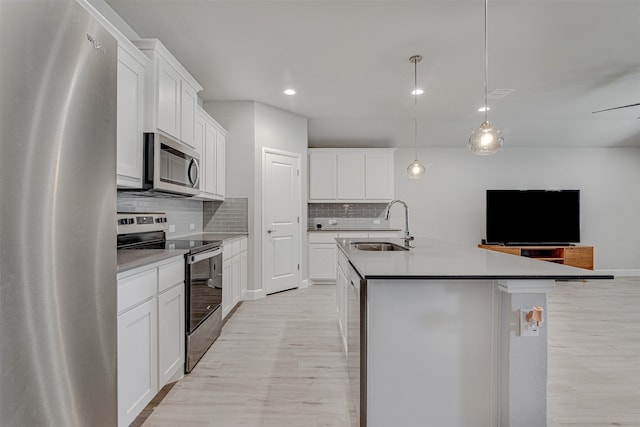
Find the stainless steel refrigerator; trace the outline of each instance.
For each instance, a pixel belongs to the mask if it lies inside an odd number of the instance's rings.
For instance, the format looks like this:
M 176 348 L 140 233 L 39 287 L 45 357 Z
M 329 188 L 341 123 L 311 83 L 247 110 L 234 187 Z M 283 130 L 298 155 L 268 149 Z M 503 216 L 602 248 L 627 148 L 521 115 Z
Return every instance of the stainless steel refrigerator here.
M 75 1 L 50 1 L 0 0 L 0 380 L 0 426 L 115 426 L 117 422 L 116 345 L 116 98 L 117 42 Z

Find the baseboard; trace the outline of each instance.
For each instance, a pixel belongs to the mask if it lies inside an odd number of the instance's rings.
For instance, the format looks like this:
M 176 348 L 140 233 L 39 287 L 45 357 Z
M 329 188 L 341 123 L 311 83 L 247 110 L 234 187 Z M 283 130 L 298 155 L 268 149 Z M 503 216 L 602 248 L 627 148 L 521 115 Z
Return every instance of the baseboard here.
M 596 272 L 602 274 L 608 274 L 612 275 L 616 277 L 640 277 L 640 269 L 597 269 Z
M 259 289 L 257 290 L 247 290 L 245 299 L 248 300 L 255 300 L 260 299 L 266 297 L 266 293 L 264 289 Z
M 334 285 L 336 284 L 336 280 L 330 280 L 332 279 L 326 280 L 328 279 L 318 280 L 308 279 L 309 285 Z

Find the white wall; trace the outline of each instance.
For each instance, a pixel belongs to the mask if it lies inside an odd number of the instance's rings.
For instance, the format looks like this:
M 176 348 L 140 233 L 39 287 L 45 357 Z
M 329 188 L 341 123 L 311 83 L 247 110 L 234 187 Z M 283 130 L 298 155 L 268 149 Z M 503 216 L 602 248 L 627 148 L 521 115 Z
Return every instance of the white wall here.
M 255 189 L 262 189 L 263 147 L 293 153 L 300 155 L 301 177 L 301 201 L 300 205 L 301 227 L 300 237 L 301 241 L 301 278 L 305 279 L 307 275 L 307 221 L 306 214 L 307 188 L 307 149 L 308 145 L 307 122 L 306 118 L 260 103 L 256 103 L 256 144 L 255 149 L 256 157 L 255 168 L 257 172 L 255 179 Z M 255 197 L 256 208 L 254 212 L 255 234 L 261 236 L 265 235 L 262 229 L 262 193 L 258 191 Z M 256 261 L 261 265 L 262 259 L 262 250 L 260 238 L 255 240 Z
M 229 132 L 226 142 L 226 197 L 249 197 L 249 203 L 249 230 L 248 253 L 249 270 L 248 275 L 248 289 L 254 297 L 261 296 L 262 286 L 262 201 L 262 149 L 268 148 L 300 154 L 301 163 L 302 193 L 301 197 L 302 229 L 301 233 L 303 254 L 301 259 L 302 277 L 306 278 L 306 217 L 302 208 L 307 202 L 307 119 L 263 104 L 250 101 L 231 101 L 229 102 L 204 102 L 204 109 Z
M 485 190 L 491 189 L 581 189 L 581 243 L 594 246 L 595 269 L 620 274 L 640 274 L 640 220 L 640 148 L 531 149 L 506 147 L 492 156 L 474 156 L 466 147 L 452 149 L 419 149 L 418 158 L 427 165 L 427 173 L 422 180 L 410 180 L 406 174 L 406 168 L 413 159 L 413 149 L 398 149 L 395 154 L 396 198 L 406 201 L 410 209 L 410 230 L 415 237 L 430 237 L 472 245 L 478 244 L 485 235 Z M 393 207 L 391 226 L 404 227 L 403 213 L 400 207 Z

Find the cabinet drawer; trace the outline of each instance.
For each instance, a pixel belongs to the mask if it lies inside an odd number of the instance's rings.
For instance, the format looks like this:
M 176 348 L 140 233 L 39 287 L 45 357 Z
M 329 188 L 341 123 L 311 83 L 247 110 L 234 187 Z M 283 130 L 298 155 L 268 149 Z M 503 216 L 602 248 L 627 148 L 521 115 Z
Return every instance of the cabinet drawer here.
M 157 269 L 154 268 L 144 272 L 118 280 L 117 299 L 117 311 L 120 313 L 129 308 L 134 306 L 155 295 L 157 291 Z
M 338 233 L 324 232 L 309 232 L 309 243 L 335 243 L 335 238 L 338 238 Z
M 158 292 L 162 292 L 167 289 L 179 283 L 184 282 L 185 266 L 184 258 L 166 265 L 160 266 L 158 269 Z

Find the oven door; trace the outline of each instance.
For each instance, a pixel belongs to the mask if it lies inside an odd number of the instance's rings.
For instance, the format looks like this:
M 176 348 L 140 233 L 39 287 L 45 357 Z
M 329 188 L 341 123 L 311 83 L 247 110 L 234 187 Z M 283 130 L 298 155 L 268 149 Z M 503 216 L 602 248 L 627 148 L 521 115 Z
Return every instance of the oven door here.
M 221 308 L 222 298 L 222 249 L 218 248 L 193 255 L 187 255 L 187 294 L 186 321 L 187 334 L 190 334 L 217 309 Z

